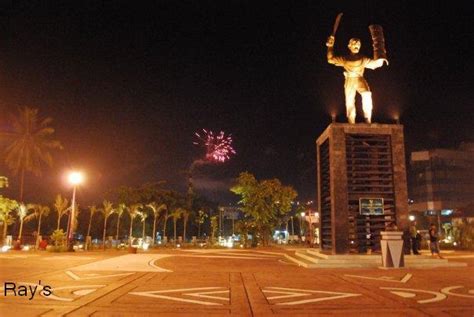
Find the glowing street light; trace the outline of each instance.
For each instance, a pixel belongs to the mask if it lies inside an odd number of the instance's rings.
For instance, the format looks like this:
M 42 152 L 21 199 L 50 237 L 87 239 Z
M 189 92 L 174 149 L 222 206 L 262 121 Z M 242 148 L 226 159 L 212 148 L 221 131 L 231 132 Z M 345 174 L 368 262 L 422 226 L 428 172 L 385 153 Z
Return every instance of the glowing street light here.
M 82 183 L 84 179 L 84 175 L 80 172 L 74 171 L 75 172 L 71 172 L 68 176 L 68 180 L 71 185 L 76 186 Z
M 305 212 L 301 212 L 300 215 L 300 235 L 303 236 L 303 217 L 305 217 Z
M 75 207 L 76 203 L 75 202 L 76 190 L 77 186 L 83 183 L 84 181 L 84 176 L 81 172 L 75 171 L 69 173 L 68 177 L 68 181 L 72 186 L 73 184 L 73 193 L 71 203 L 70 221 L 69 222 L 67 237 L 68 237 L 68 249 L 69 251 L 73 251 L 73 242 L 75 223 Z

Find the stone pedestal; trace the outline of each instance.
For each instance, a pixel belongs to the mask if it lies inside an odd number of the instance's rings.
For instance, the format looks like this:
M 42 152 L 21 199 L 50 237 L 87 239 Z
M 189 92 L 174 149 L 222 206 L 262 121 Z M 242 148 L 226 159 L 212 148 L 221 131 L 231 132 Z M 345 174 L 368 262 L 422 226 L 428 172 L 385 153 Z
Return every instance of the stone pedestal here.
M 382 264 L 384 268 L 397 268 L 404 267 L 403 240 L 402 238 L 403 232 L 397 231 L 382 231 L 381 234 L 382 260 Z
M 320 214 L 320 222 L 321 248 L 323 252 L 334 254 L 381 252 L 380 233 L 395 223 L 401 231 L 408 227 L 408 202 L 404 145 L 403 126 L 388 124 L 359 124 L 331 123 L 316 141 L 317 151 L 318 207 Z M 370 208 L 361 211 L 360 204 L 362 199 L 382 202 L 380 208 L 372 213 Z

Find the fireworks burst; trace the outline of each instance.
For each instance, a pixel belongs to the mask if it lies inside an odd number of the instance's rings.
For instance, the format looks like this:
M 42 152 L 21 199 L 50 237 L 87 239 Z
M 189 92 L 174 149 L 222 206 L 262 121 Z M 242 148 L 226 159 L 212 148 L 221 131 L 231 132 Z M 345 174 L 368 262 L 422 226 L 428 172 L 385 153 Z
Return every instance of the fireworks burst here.
M 210 162 L 221 163 L 227 161 L 231 155 L 236 154 L 236 153 L 232 146 L 232 141 L 231 135 L 225 137 L 225 133 L 222 131 L 218 134 L 202 129 L 201 133 L 196 132 L 195 135 L 199 141 L 193 142 L 196 145 L 200 145 L 206 147 L 206 152 L 205 159 Z

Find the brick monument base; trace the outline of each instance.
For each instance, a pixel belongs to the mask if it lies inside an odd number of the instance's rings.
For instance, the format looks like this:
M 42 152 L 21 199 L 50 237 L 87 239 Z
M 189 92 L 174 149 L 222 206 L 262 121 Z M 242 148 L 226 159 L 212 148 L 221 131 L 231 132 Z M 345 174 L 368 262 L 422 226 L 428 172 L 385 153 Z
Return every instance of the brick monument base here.
M 406 230 L 408 226 L 408 201 L 403 126 L 392 124 L 363 124 L 331 123 L 316 141 L 317 149 L 318 205 L 320 215 L 320 245 L 323 252 L 333 254 L 362 253 L 380 252 L 381 231 L 394 230 L 396 225 L 400 231 Z

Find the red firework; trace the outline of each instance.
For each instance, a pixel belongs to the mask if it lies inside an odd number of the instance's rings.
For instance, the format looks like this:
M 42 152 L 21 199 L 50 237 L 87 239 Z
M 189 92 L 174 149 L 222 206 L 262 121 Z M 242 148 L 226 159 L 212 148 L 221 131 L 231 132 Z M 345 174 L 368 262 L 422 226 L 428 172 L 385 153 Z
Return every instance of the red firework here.
M 198 140 L 194 144 L 203 146 L 206 148 L 206 152 L 205 159 L 210 162 L 221 163 L 227 161 L 231 155 L 237 154 L 236 153 L 232 146 L 232 139 L 231 135 L 225 137 L 225 133 L 222 131 L 218 134 L 202 129 L 203 132 L 200 133 L 196 132 L 195 134 Z

